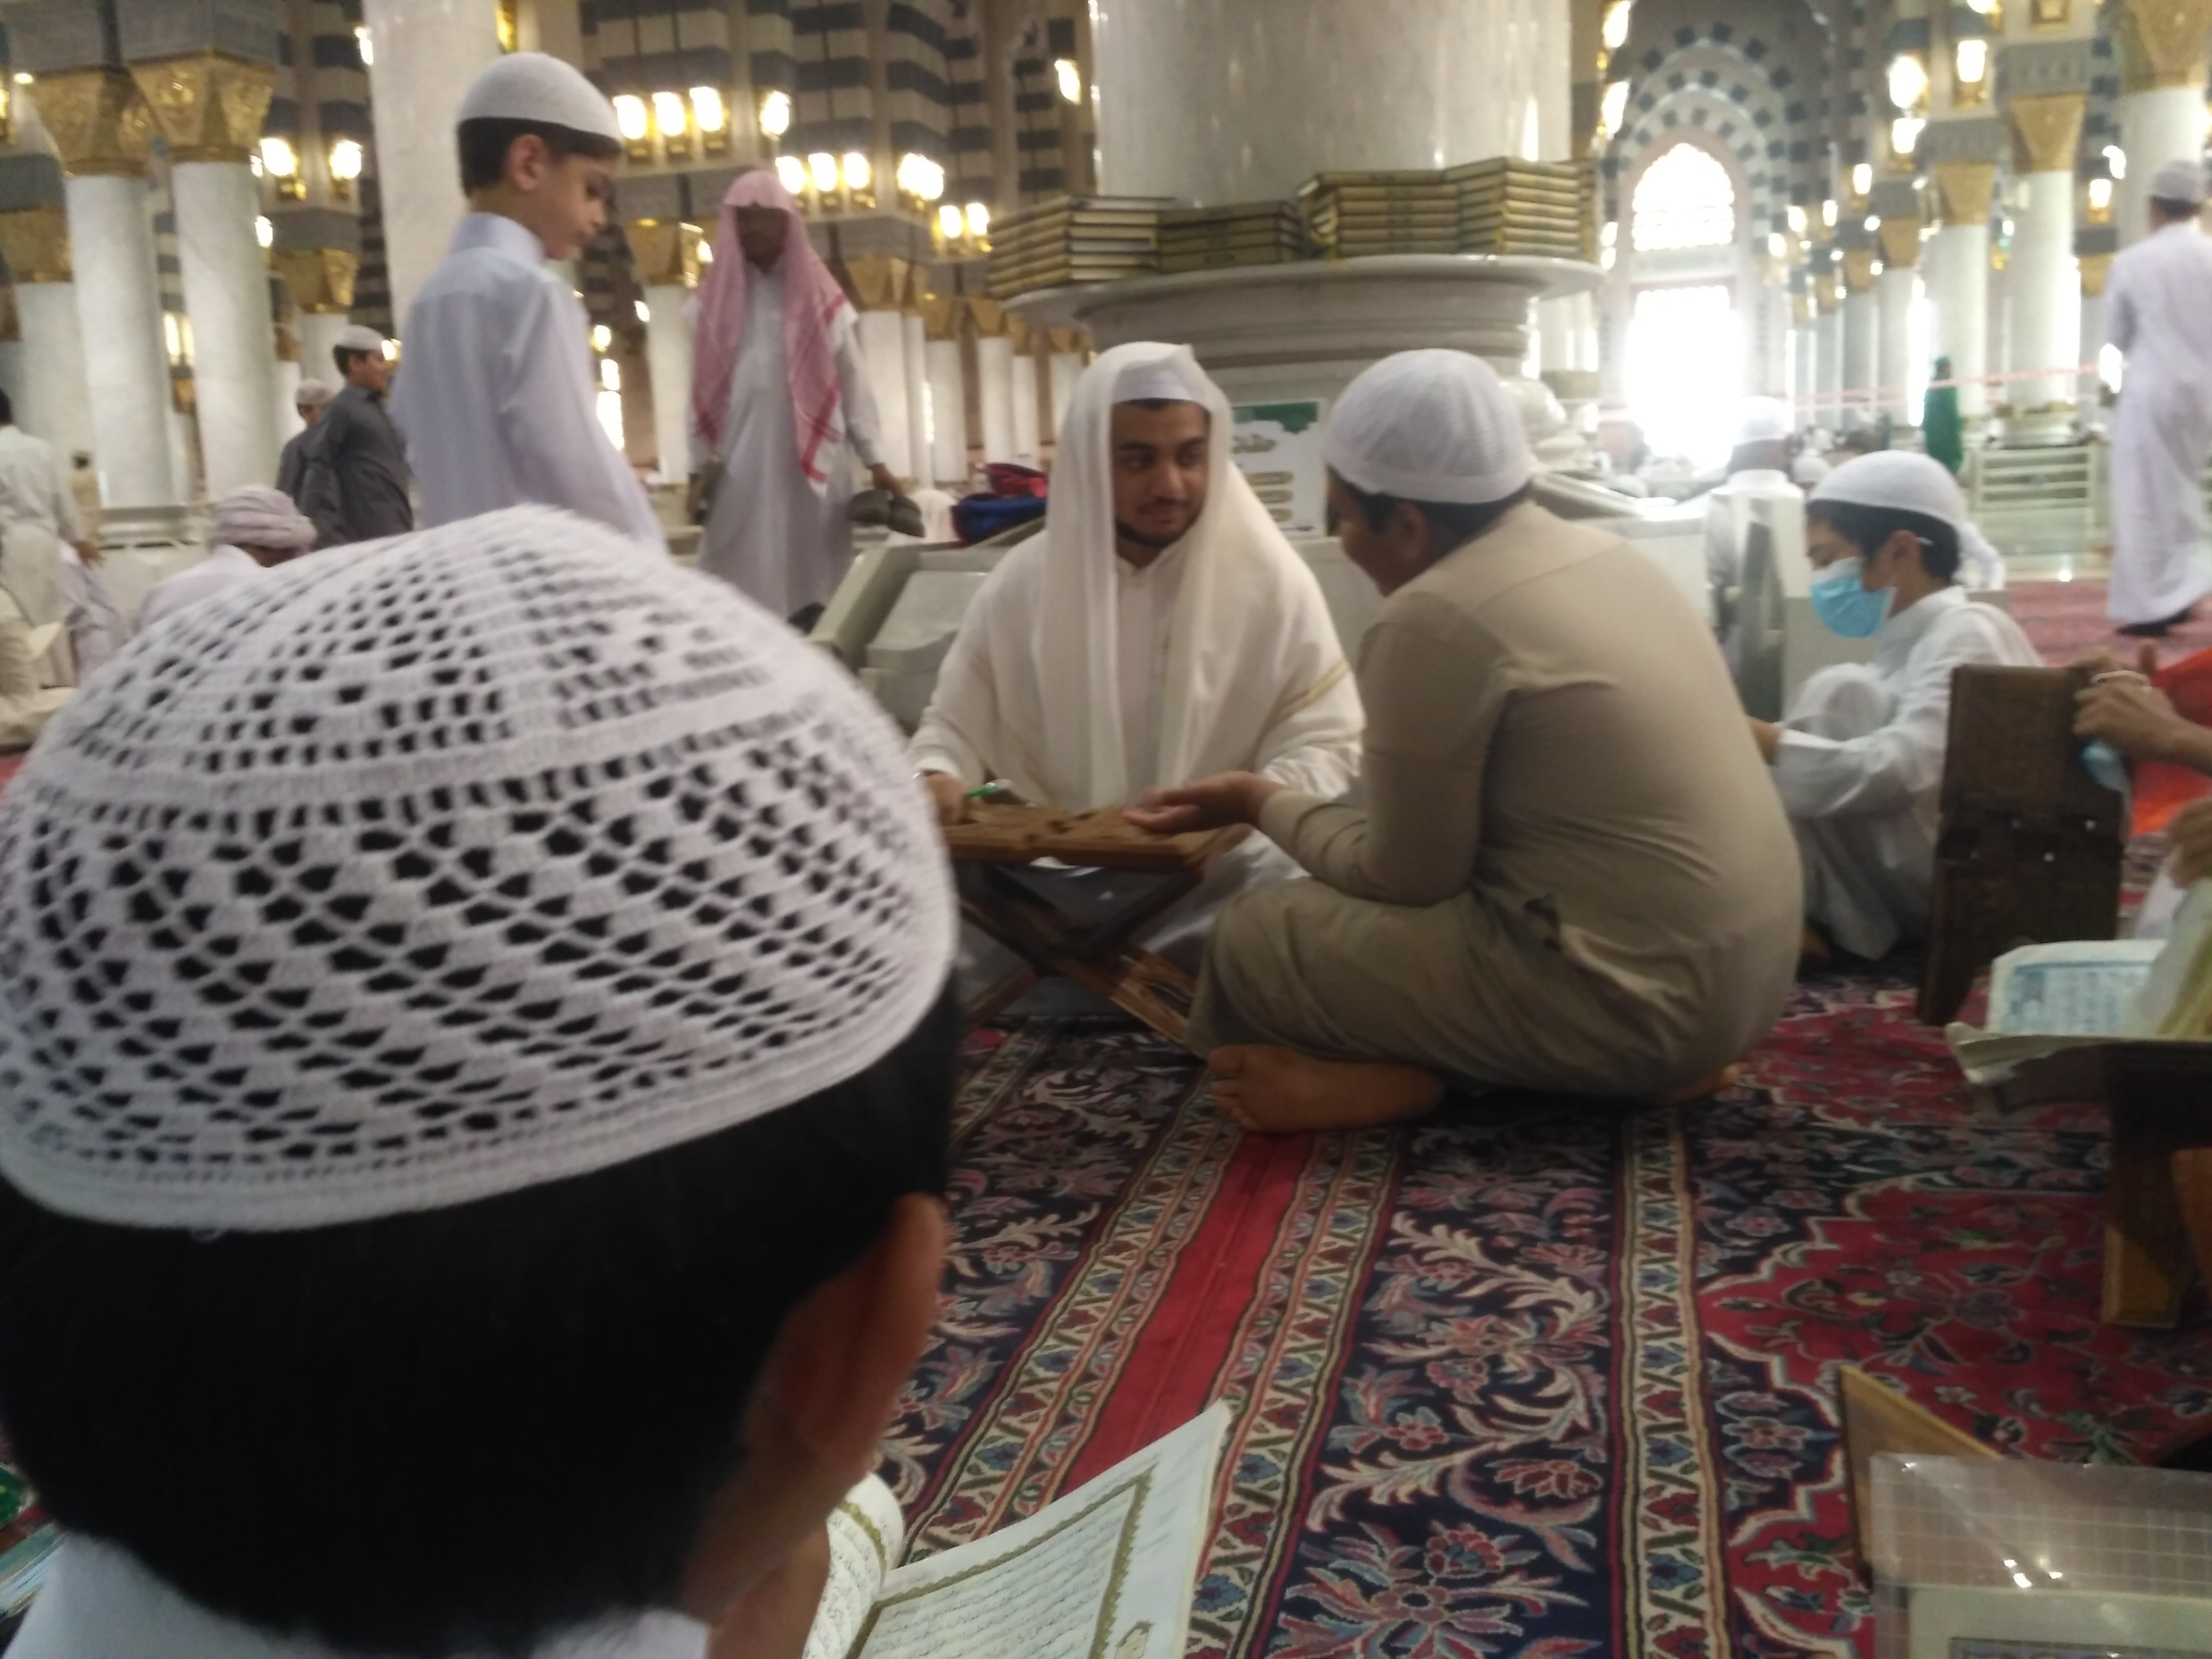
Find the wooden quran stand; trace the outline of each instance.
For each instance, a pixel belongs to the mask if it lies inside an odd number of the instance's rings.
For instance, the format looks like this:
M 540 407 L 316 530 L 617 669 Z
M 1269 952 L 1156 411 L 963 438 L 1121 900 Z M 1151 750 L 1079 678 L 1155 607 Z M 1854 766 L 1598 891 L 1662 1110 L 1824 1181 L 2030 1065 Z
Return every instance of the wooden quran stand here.
M 985 804 L 973 808 L 970 821 L 943 831 L 955 864 L 977 867 L 962 872 L 962 911 L 965 919 L 1022 958 L 1024 965 L 983 993 L 967 1011 L 972 1024 L 988 1022 L 1048 975 L 1060 975 L 1092 991 L 1181 1046 L 1196 987 L 1187 974 L 1134 941 L 1137 933 L 1199 886 L 1215 860 L 1249 833 L 1244 825 L 1163 837 L 1131 825 L 1117 808 L 1074 813 L 1048 807 Z M 1080 868 L 1126 870 L 1161 878 L 1132 905 L 1098 923 L 1078 923 L 1013 877 L 1015 869 L 1047 859 Z
M 2086 671 L 1968 665 L 1954 672 L 1924 972 L 1917 1012 L 1923 1023 L 1944 1024 L 1956 1015 L 1977 975 L 2000 955 L 2023 945 L 2112 938 L 2117 926 L 2126 825 L 2123 799 L 2092 780 L 2080 763 L 2073 731 L 2076 694 L 2088 684 Z

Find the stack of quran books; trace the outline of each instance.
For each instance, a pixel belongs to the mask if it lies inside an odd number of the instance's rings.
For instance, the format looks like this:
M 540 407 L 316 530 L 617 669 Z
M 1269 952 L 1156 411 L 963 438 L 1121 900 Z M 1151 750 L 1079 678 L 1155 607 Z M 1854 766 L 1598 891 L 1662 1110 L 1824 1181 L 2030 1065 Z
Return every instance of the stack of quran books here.
M 1074 284 L 1104 282 L 1157 271 L 1160 263 L 1160 220 L 1172 203 L 1160 198 L 1060 197 L 1025 208 L 994 223 L 991 234 L 990 279 L 993 297 L 1002 300 L 1037 290 Z
M 1305 226 L 1295 204 L 1271 201 L 1209 208 L 1171 210 L 1160 218 L 1160 270 L 1168 272 L 1291 262 L 1306 257 Z
M 1455 252 L 1458 239 L 1458 199 L 1456 191 L 1440 171 L 1324 173 L 1311 179 L 1299 189 L 1299 202 L 1315 250 L 1326 257 L 1345 258 L 1387 254 Z
M 1548 256 L 1577 259 L 1589 258 L 1590 217 L 1585 171 L 1571 163 L 1542 163 L 1499 158 L 1451 168 L 1443 175 L 1456 196 L 1457 251 L 1470 253 Z

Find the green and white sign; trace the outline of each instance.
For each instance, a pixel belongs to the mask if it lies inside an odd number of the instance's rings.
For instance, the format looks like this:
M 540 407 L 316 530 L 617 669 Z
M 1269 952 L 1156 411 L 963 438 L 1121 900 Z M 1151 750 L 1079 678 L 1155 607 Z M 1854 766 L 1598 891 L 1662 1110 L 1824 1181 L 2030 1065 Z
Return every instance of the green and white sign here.
M 1239 405 L 1233 409 L 1235 462 L 1285 536 L 1293 541 L 1318 538 L 1325 535 L 1325 469 L 1322 445 L 1324 404 L 1318 399 Z

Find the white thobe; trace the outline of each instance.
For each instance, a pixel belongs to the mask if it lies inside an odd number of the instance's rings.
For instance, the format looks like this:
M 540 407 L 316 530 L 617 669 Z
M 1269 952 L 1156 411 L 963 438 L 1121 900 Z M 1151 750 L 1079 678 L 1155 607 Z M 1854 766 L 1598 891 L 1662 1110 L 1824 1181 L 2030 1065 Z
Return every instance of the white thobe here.
M 72 544 L 86 539 L 78 503 L 58 452 L 51 445 L 11 424 L 0 428 L 0 528 L 23 523 L 37 526 L 58 539 Z
M 573 290 L 545 264 L 543 246 L 528 228 L 501 216 L 473 212 L 462 218 L 447 257 L 421 290 L 409 313 L 392 408 L 420 494 L 424 528 L 529 502 L 569 509 L 665 551 L 665 538 L 642 486 L 596 418 L 598 387 L 588 345 L 590 319 Z
M 2108 341 L 2126 355 L 2125 375 L 2111 443 L 2113 544 L 2108 614 L 2119 625 L 2160 621 L 2183 611 L 2212 589 L 2212 542 L 2208 542 L 2203 474 L 2212 444 L 2212 243 L 2186 223 L 2168 226 L 2120 253 L 2110 271 L 2105 296 Z
M 57 451 L 48 443 L 11 425 L 0 428 L 0 580 L 33 627 L 59 622 L 65 629 L 40 660 L 40 678 L 46 686 L 74 685 L 78 680 L 71 635 L 66 630 L 71 608 L 64 545 L 83 538 L 77 504 Z
M 838 382 L 842 434 L 826 437 L 817 459 L 827 483 L 817 489 L 800 467 L 785 339 L 783 274 L 780 267 L 747 272 L 744 334 L 732 376 L 720 450 L 724 471 L 701 540 L 700 568 L 732 584 L 777 616 L 788 617 L 830 600 L 852 562 L 852 529 L 848 513 L 854 494 L 851 458 L 871 468 L 882 460 L 880 417 L 850 307 L 841 307 L 829 326 Z M 695 422 L 692 461 L 695 471 L 708 459 Z
M 2002 611 L 1969 601 L 1966 591 L 1954 586 L 1926 599 L 1883 624 L 1871 665 L 1849 665 L 1822 670 L 1802 688 L 1786 719 L 1772 775 L 1798 839 L 1805 875 L 1807 914 L 1849 952 L 1877 960 L 1899 940 L 1924 932 L 1936 841 L 1954 670 L 1966 664 L 2040 667 L 2040 657 L 2015 622 Z
M 0 754 L 28 748 L 54 714 L 75 696 L 72 688 L 47 688 L 42 684 L 38 657 L 33 655 L 33 629 L 18 605 L 4 588 L 0 588 Z
M 166 617 L 236 583 L 263 574 L 264 568 L 246 551 L 232 545 L 217 544 L 198 562 L 164 580 L 149 592 L 142 602 L 132 631 L 140 633 Z
M 264 1632 L 195 1604 L 121 1548 L 88 1538 L 70 1537 L 63 1541 L 9 1652 L 13 1659 L 346 1659 L 336 1650 L 306 1636 Z M 586 1632 L 563 1635 L 535 1649 L 533 1659 L 705 1659 L 708 1627 L 673 1612 L 653 1612 L 620 1620 Z

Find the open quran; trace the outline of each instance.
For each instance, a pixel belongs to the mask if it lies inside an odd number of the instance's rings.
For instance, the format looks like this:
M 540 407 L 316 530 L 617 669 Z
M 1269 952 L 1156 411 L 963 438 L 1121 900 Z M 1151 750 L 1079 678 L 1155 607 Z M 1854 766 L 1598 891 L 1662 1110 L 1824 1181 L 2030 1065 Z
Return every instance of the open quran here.
M 903 1519 L 888 1487 L 873 1477 L 849 1494 L 830 1521 L 833 1565 L 804 1659 L 1178 1659 L 1182 1653 L 1199 1559 L 1209 1528 L 1214 1468 L 1230 1409 L 1218 1402 L 1197 1419 L 1033 1516 L 982 1539 L 905 1565 Z

